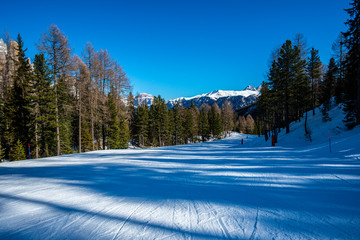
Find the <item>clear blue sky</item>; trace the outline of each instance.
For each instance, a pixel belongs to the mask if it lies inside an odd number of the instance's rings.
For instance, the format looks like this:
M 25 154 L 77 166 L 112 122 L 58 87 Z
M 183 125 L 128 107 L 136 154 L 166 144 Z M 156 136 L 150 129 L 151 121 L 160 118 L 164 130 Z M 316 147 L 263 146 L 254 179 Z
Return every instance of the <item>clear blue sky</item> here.
M 118 60 L 131 80 L 134 94 L 144 92 L 155 95 L 159 94 L 166 99 L 183 96 L 188 97 L 216 90 L 241 90 L 248 85 L 258 86 L 264 80 L 272 50 L 281 45 L 288 39 L 292 40 L 296 33 L 303 33 L 309 45 L 319 49 L 321 60 L 327 64 L 331 56 L 331 46 L 340 32 L 346 29 L 344 23 L 348 17 L 343 9 L 349 7 L 350 0 L 206 0 L 202 1 L 192 0 L 160 0 L 78 1 L 74 0 L 50 1 L 1 1 L 0 29 L 1 33 L 6 29 L 14 39 L 19 31 L 28 50 L 27 55 L 33 59 L 36 52 L 35 44 L 51 24 L 56 24 L 67 35 L 75 53 L 80 54 L 86 42 L 90 41 L 96 49 L 108 49 L 112 57 Z

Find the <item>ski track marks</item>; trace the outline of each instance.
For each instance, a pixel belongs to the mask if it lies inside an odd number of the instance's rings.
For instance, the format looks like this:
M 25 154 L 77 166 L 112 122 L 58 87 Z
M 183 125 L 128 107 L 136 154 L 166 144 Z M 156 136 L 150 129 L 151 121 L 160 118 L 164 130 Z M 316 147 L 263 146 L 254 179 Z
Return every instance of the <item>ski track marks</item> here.
M 273 148 L 256 146 L 256 137 L 249 136 L 249 145 L 239 145 L 243 135 L 235 135 L 228 139 L 206 143 L 146 150 L 101 151 L 42 159 L 0 164 L 0 239 L 199 239 L 356 239 L 360 234 L 360 202 L 360 161 L 346 157 L 359 154 L 357 148 L 350 153 L 346 149 L 360 138 L 359 134 L 338 145 L 336 154 L 323 153 L 323 148 L 316 146 L 303 150 L 279 147 Z

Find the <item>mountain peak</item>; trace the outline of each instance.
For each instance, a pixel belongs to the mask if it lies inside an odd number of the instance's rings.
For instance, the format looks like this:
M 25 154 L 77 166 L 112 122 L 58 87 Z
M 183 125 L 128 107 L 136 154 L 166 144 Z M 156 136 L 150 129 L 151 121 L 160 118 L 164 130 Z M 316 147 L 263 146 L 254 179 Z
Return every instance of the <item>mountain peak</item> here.
M 250 85 L 249 85 L 243 90 L 257 91 L 257 88 L 253 87 Z

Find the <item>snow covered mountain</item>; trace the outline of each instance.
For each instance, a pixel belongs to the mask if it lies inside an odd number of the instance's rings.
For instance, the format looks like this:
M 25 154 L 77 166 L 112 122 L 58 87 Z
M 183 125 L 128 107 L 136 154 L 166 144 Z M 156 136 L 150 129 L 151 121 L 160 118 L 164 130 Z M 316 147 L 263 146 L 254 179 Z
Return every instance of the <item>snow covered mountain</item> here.
M 140 106 L 146 102 L 147 105 L 149 106 L 153 103 L 154 97 L 153 95 L 145 93 L 141 93 L 135 97 L 135 107 Z
M 192 101 L 196 107 L 200 108 L 203 103 L 205 103 L 211 106 L 215 102 L 221 107 L 226 101 L 230 101 L 232 104 L 234 109 L 238 109 L 249 105 L 255 102 L 261 91 L 261 85 L 257 88 L 253 87 L 249 85 L 244 90 L 240 91 L 231 91 L 217 90 L 204 94 L 186 98 L 187 97 L 182 97 L 174 99 L 167 101 L 167 107 L 170 109 L 174 107 L 178 103 L 185 107 L 189 107 Z M 141 105 L 144 101 L 149 105 L 151 105 L 153 101 L 153 96 L 149 94 L 142 93 L 135 97 L 135 106 Z
M 255 102 L 257 98 L 260 93 L 261 87 L 256 88 L 249 85 L 244 90 L 240 91 L 230 91 L 218 90 L 188 98 L 183 97 L 169 100 L 167 103 L 168 108 L 174 107 L 177 103 L 181 103 L 185 107 L 189 107 L 192 101 L 196 107 L 200 108 L 203 103 L 205 103 L 211 106 L 215 101 L 219 105 L 220 109 L 224 103 L 228 101 L 232 103 L 234 109 L 238 109 L 251 104 Z

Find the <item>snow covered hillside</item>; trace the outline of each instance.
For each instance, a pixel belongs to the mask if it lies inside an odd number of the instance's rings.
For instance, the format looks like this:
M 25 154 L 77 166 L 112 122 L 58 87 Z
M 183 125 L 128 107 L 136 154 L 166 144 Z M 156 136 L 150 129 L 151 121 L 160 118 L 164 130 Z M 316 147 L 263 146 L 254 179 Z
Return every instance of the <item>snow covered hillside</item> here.
M 340 109 L 335 108 L 329 113 L 334 120 L 327 124 L 321 123 L 321 115 L 310 116 L 313 142 L 304 141 L 302 122 L 291 125 L 291 134 L 280 133 L 278 146 L 270 148 L 270 142 L 264 143 L 263 137 L 235 134 L 224 140 L 205 143 L 143 150 L 108 150 L 41 159 L 0 163 L 0 239 L 357 239 L 360 235 L 360 128 L 349 131 L 342 129 Z M 328 133 L 332 136 L 333 150 L 328 152 Z

